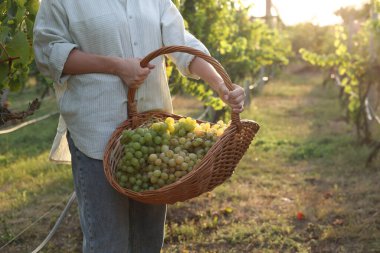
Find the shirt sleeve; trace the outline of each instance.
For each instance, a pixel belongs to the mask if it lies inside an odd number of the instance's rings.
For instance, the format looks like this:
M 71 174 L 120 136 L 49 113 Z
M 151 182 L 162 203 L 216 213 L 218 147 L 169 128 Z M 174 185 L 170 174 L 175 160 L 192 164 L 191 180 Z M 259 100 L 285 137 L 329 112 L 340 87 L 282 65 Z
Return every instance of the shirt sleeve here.
M 161 26 L 163 42 L 163 46 L 178 45 L 182 45 L 194 48 L 199 50 L 209 55 L 210 54 L 206 47 L 197 39 L 189 32 L 185 30 L 183 18 L 179 11 L 176 7 L 171 0 L 162 0 L 161 22 Z M 182 53 L 172 53 L 167 56 L 174 62 L 181 74 L 185 76 L 190 78 L 199 79 L 197 75 L 191 73 L 189 69 L 189 65 L 195 56 L 190 54 Z
M 68 28 L 68 21 L 66 13 L 60 1 L 42 0 L 35 22 L 33 33 L 34 33 L 33 40 L 33 47 L 35 55 L 35 61 L 38 68 L 42 74 L 51 77 L 55 83 L 62 84 L 71 76 L 62 74 L 63 68 L 69 54 L 73 49 L 79 46 L 75 44 L 70 36 Z

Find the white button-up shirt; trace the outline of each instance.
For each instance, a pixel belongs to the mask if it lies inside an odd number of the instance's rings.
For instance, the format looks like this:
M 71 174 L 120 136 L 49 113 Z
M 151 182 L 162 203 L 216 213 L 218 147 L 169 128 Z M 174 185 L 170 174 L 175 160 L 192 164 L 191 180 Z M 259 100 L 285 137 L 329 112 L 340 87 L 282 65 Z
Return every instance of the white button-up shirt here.
M 96 159 L 102 159 L 105 147 L 112 133 L 118 125 L 127 118 L 127 88 L 118 76 L 98 73 L 75 75 L 63 75 L 62 70 L 70 51 L 76 48 L 89 53 L 126 58 L 137 57 L 142 58 L 151 52 L 163 46 L 174 45 L 184 45 L 198 49 L 208 54 L 206 47 L 185 30 L 182 16 L 171 0 L 42 0 L 38 14 L 36 18 L 34 30 L 34 47 L 36 63 L 40 71 L 54 80 L 59 110 L 61 114 L 56 137 L 54 141 L 50 156 L 50 160 L 61 161 L 71 161 L 65 138 L 67 127 L 77 148 L 90 157 Z M 166 76 L 164 57 L 160 56 L 151 62 L 156 66 L 136 94 L 139 112 L 158 109 L 172 113 L 171 99 Z M 169 56 L 183 75 L 194 78 L 198 78 L 190 73 L 188 67 L 194 56 L 182 53 L 174 53 Z

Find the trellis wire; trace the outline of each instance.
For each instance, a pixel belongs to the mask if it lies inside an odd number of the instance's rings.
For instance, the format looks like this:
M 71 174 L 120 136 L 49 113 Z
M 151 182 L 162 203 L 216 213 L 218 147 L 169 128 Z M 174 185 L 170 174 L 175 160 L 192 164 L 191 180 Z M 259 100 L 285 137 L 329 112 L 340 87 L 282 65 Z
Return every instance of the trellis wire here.
M 60 112 L 55 112 L 48 114 L 35 119 L 33 119 L 15 126 L 11 128 L 3 130 L 0 130 L 0 135 L 5 134 L 7 134 L 15 131 L 28 125 L 33 124 L 46 119 L 50 117 L 59 113 Z

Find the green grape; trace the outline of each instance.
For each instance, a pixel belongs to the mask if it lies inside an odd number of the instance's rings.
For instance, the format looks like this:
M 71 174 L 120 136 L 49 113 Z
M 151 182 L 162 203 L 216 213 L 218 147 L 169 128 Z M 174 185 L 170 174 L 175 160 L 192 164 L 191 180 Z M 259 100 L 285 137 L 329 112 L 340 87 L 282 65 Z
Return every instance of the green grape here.
M 127 167 L 126 170 L 128 173 L 134 173 L 135 172 L 133 167 Z
M 159 123 L 153 123 L 151 126 L 151 127 L 154 131 L 159 132 L 161 129 L 161 127 Z
M 168 163 L 170 159 L 171 158 L 164 156 L 166 157 L 162 158 L 162 161 L 166 164 L 164 165 L 168 164 Z
M 128 181 L 128 177 L 125 175 L 121 175 L 120 180 L 122 182 L 127 182 Z
M 131 140 L 134 142 L 136 142 L 140 140 L 140 135 L 135 133 L 131 136 Z
M 145 133 L 145 129 L 143 128 L 138 128 L 134 131 L 141 136 L 143 136 Z
M 181 169 L 184 171 L 188 169 L 189 165 L 188 167 L 188 163 L 184 162 L 181 164 Z
M 177 138 L 173 138 L 170 140 L 170 144 L 174 147 L 177 147 L 179 144 L 179 142 Z
M 193 153 L 190 153 L 189 155 L 190 159 L 195 160 L 197 159 L 197 155 Z
M 146 164 L 146 162 L 144 158 L 140 158 L 139 163 L 140 166 L 145 166 Z
M 150 154 L 148 160 L 149 158 L 149 161 L 154 163 L 158 158 L 159 157 L 155 154 Z
M 177 179 L 181 177 L 182 177 L 182 172 L 180 171 L 176 171 L 174 174 Z
M 192 147 L 192 143 L 189 141 L 188 141 L 183 145 L 185 149 L 190 149 Z
M 135 168 L 140 166 L 139 160 L 136 158 L 132 158 L 131 161 L 132 166 L 136 167 Z
M 176 178 L 176 176 L 174 174 L 170 174 L 169 176 L 169 180 L 174 182 Z
M 141 144 L 138 142 L 132 142 L 131 144 L 133 149 L 136 151 L 141 149 Z
M 170 158 L 173 157 L 174 153 L 172 150 L 169 150 L 165 152 L 166 157 Z
M 168 163 L 169 166 L 172 167 L 176 166 L 176 162 L 175 159 L 170 159 Z
M 157 183 L 158 179 L 158 177 L 157 177 L 153 175 L 153 176 L 150 177 L 150 182 L 153 184 Z
M 159 176 L 160 178 L 161 172 L 161 171 L 157 169 L 157 171 L 156 169 L 153 173 L 154 176 L 158 178 Z
M 179 156 L 175 159 L 177 160 L 175 160 L 178 165 L 184 162 L 184 158 L 181 156 Z
M 160 147 L 159 145 L 155 147 L 155 151 L 156 153 L 160 153 L 161 151 L 161 145 Z
M 156 136 L 155 138 L 154 136 L 154 143 L 158 145 L 162 143 L 162 138 L 160 136 Z
M 162 173 L 161 174 L 161 179 L 166 180 L 169 178 L 168 174 L 164 172 Z
M 144 183 L 149 181 L 149 176 L 146 174 L 144 174 L 142 178 L 142 180 Z
M 207 139 L 204 143 L 205 146 L 207 147 L 211 147 L 212 146 L 212 142 L 208 140 Z
M 161 187 L 165 185 L 165 181 L 163 179 L 159 178 L 157 182 L 157 184 Z
M 187 132 L 190 132 L 194 130 L 195 126 L 190 123 L 185 123 L 184 128 Z
M 137 179 L 135 183 L 135 185 L 139 185 L 138 186 L 142 185 L 142 180 L 141 179 Z
M 160 166 L 162 164 L 162 160 L 160 159 L 156 159 L 158 160 L 155 160 L 154 164 L 157 166 Z
M 132 176 L 132 177 L 129 178 L 129 181 L 131 184 L 135 184 L 136 180 L 136 178 Z
M 149 153 L 149 148 L 145 146 L 142 146 L 141 148 L 141 152 L 145 155 Z
M 135 153 L 135 157 L 139 159 L 143 157 L 143 153 L 140 151 L 136 151 Z
M 133 156 L 132 152 L 126 152 L 124 158 L 125 156 L 125 159 L 129 160 L 133 158 Z
M 159 123 L 160 125 L 160 131 L 161 133 L 165 133 L 167 131 L 168 127 L 168 126 L 165 122 L 161 122 Z
M 124 172 L 128 171 L 127 170 L 127 166 L 123 164 L 122 165 L 118 165 L 120 166 L 119 169 Z
M 167 145 L 162 145 L 161 150 L 164 154 L 165 152 L 169 151 L 169 146 Z
M 153 139 L 153 137 L 151 133 L 149 132 L 148 132 L 144 134 L 144 137 L 145 143 L 152 143 Z
M 178 135 L 178 136 L 182 137 L 186 135 L 186 130 L 182 128 L 180 130 L 179 128 Z
M 155 148 L 153 147 L 148 147 L 149 152 L 147 152 L 151 154 L 155 152 Z

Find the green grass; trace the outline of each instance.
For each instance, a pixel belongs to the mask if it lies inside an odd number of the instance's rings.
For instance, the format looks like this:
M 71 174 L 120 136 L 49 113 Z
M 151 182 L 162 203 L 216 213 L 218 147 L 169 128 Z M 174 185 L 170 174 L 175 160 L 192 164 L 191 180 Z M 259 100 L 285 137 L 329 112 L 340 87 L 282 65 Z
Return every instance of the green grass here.
M 321 87 L 321 75 L 313 73 L 293 74 L 285 73 L 276 80 L 267 85 L 261 94 L 253 99 L 252 105 L 242 114 L 242 118 L 254 119 L 261 125 L 261 129 L 231 178 L 211 192 L 189 201 L 169 206 L 166 227 L 166 234 L 163 252 L 208 252 L 353 252 L 380 252 L 380 189 L 378 185 L 380 178 L 380 157 L 375 160 L 372 167 L 367 168 L 363 165 L 371 149 L 358 143 L 353 128 L 344 121 L 342 110 L 337 99 L 337 90 L 334 86 Z M 46 161 L 57 123 L 57 116 L 34 125 L 27 127 L 9 135 L 0 136 L 2 160 L 0 158 L 0 245 L 5 242 L 38 217 L 57 204 L 62 210 L 64 201 L 72 190 L 70 166 L 57 166 Z M 42 252 L 81 252 L 81 234 L 76 210 L 72 207 L 70 214 L 56 235 Z M 59 213 L 57 209 L 9 246 L 5 252 L 28 252 L 42 240 Z M 186 98 L 175 98 L 176 114 L 195 115 L 200 105 Z M 305 217 L 301 220 L 297 219 L 297 212 L 302 212 Z

